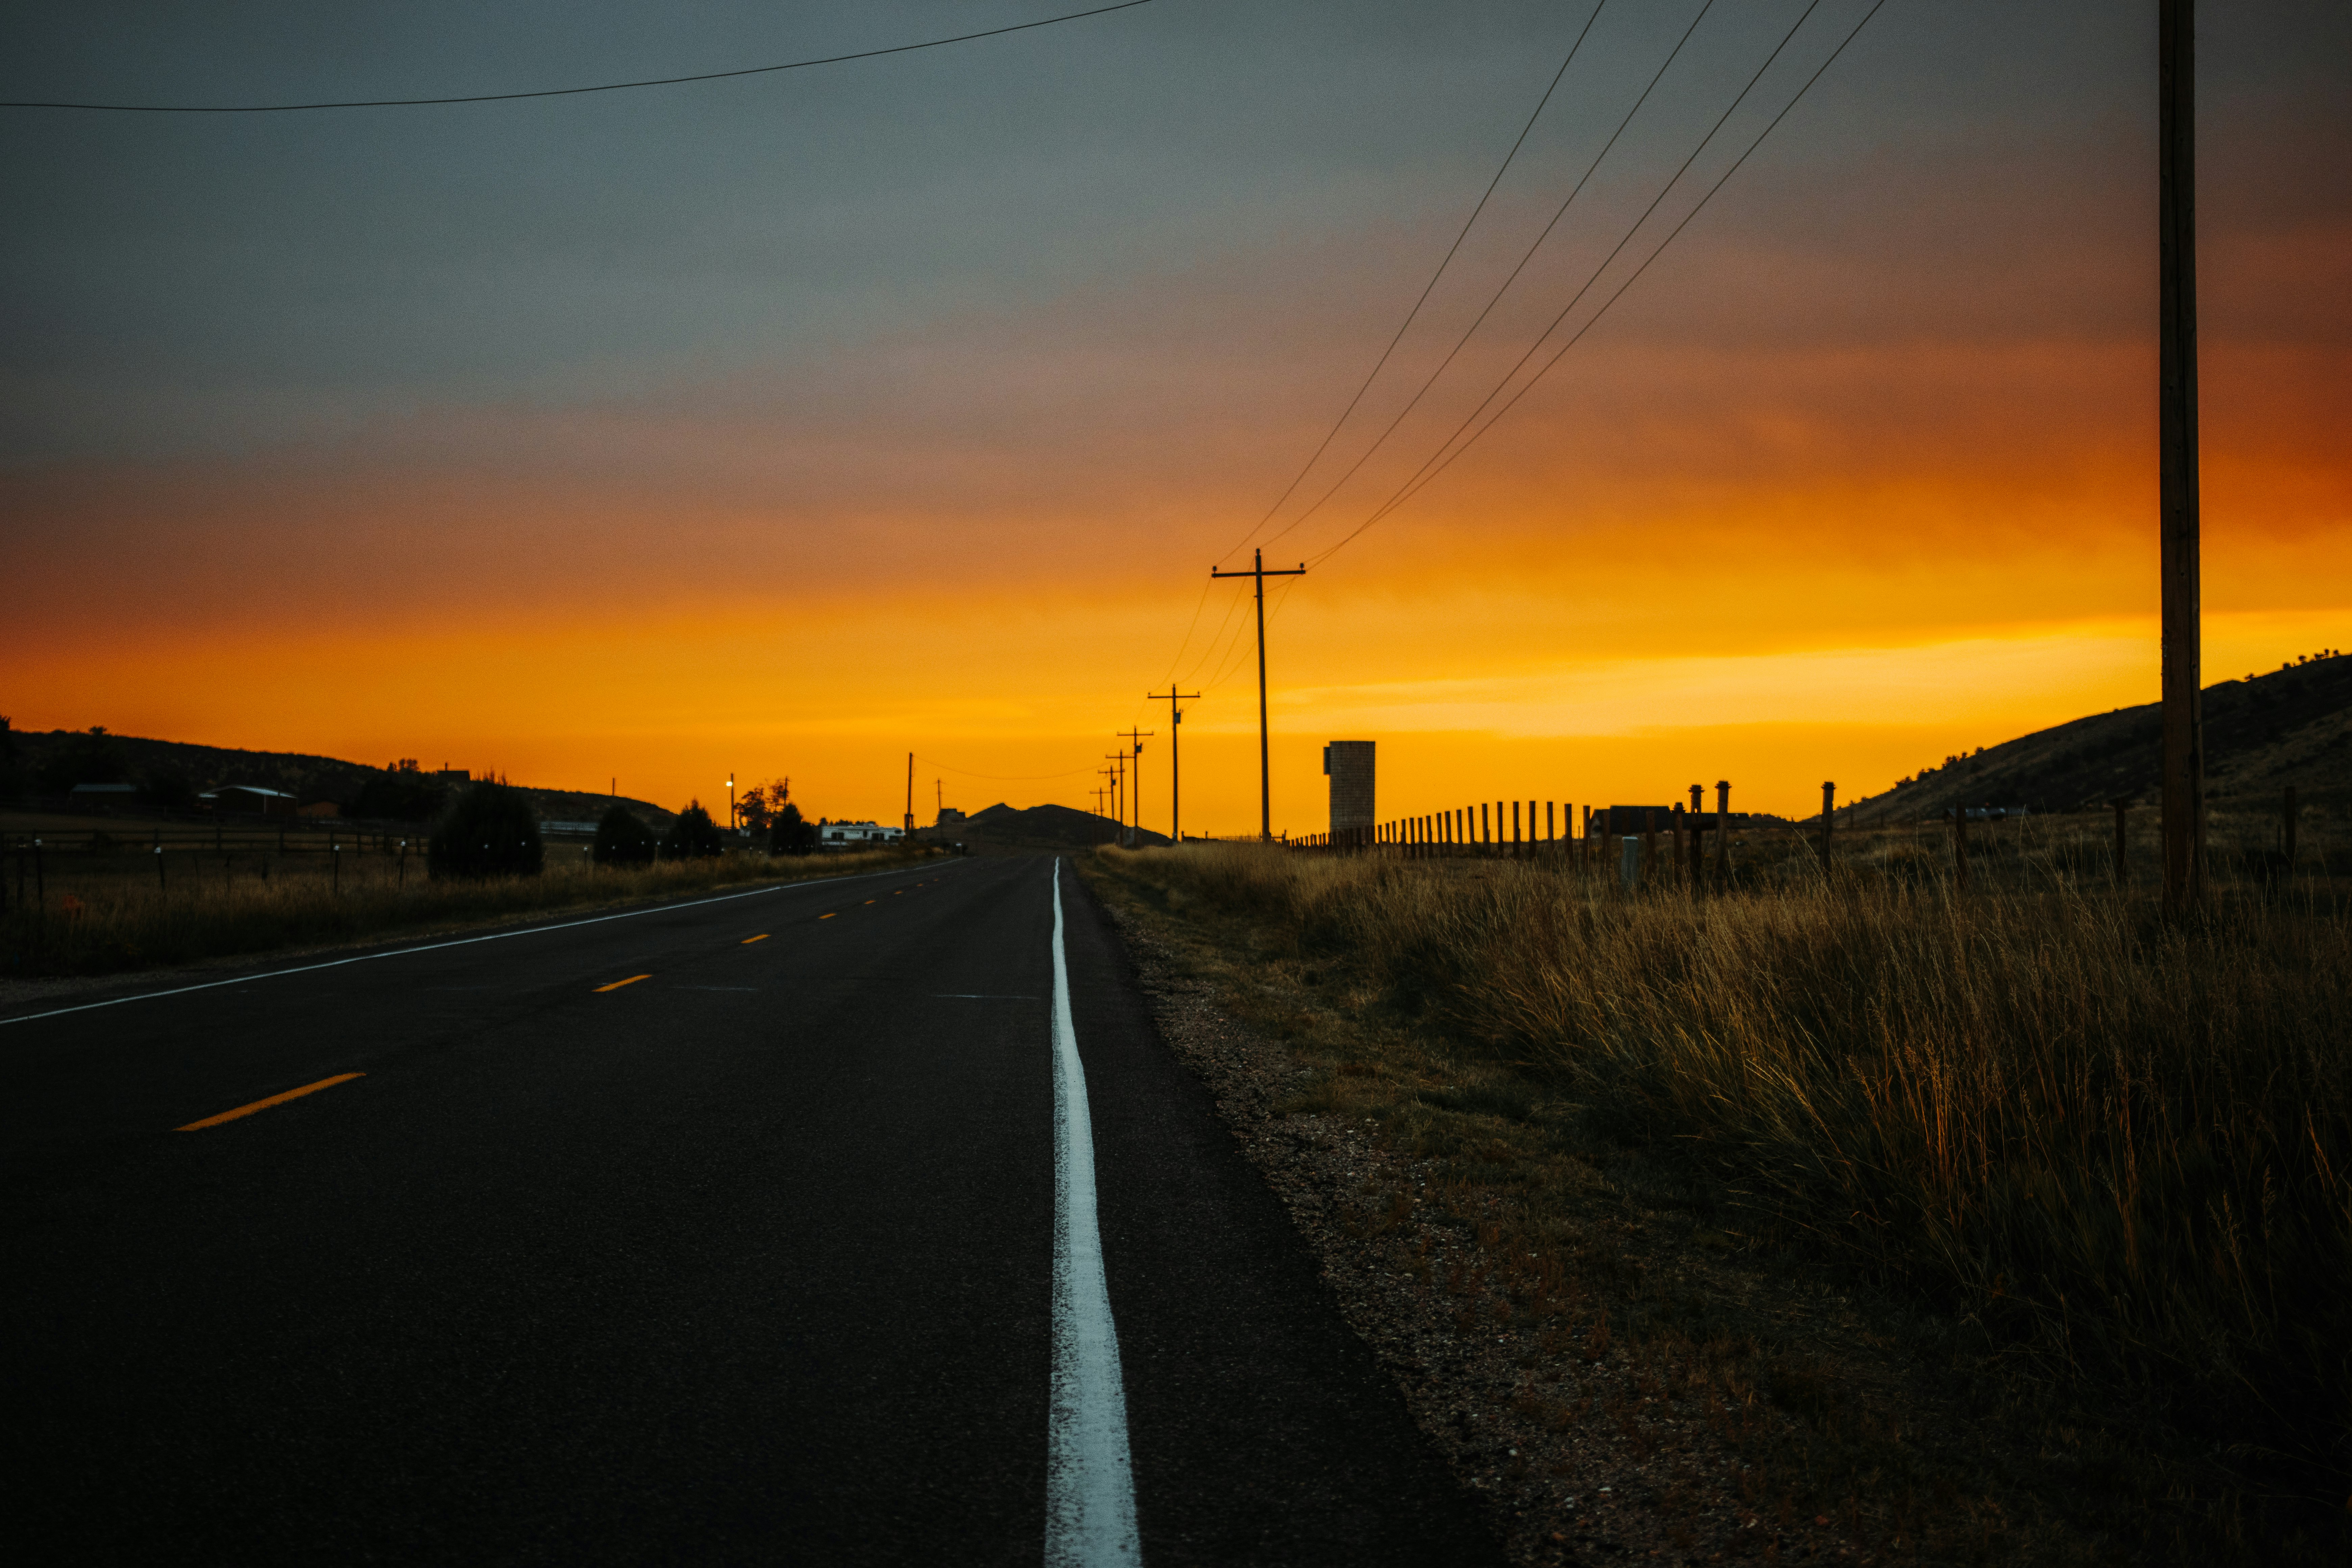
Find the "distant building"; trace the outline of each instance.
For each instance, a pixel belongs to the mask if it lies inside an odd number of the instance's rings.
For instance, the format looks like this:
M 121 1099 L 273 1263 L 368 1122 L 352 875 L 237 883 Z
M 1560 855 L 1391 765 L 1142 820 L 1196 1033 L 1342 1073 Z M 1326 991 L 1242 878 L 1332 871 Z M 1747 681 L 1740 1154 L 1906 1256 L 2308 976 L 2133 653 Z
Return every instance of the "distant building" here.
M 1375 821 L 1375 742 L 1368 741 L 1334 741 L 1323 748 L 1323 771 L 1329 778 L 1330 843 L 1336 847 L 1369 842 Z
M 899 842 L 904 837 L 903 829 L 896 826 L 886 826 L 869 820 L 861 822 L 821 823 L 819 829 L 819 847 L 823 850 L 838 850 Z
M 199 795 L 198 800 L 222 812 L 247 812 L 268 816 L 293 816 L 296 811 L 297 800 L 293 795 L 257 786 L 230 785 Z
M 961 829 L 968 820 L 966 814 L 956 808 L 940 807 L 934 830 L 943 833 Z
M 541 820 L 538 825 L 542 834 L 553 833 L 593 836 L 598 831 L 599 824 L 592 822 Z

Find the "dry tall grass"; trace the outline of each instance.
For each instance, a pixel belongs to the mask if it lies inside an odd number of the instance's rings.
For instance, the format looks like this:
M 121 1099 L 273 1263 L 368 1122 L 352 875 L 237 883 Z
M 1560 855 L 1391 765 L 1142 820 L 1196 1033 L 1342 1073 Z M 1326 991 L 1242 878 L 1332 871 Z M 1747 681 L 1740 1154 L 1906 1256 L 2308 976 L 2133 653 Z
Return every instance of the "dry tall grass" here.
M 1559 869 L 1502 862 L 1470 867 L 1219 847 L 1121 855 L 1122 868 L 1218 908 L 1261 917 L 1273 940 L 1349 959 L 1402 1011 L 1523 1064 L 1653 1142 L 1677 1143 L 1769 1230 L 1801 1234 L 1954 1302 L 2009 1344 L 2033 1344 L 2086 1372 L 2132 1376 L 2239 1458 L 2340 1502 L 2352 1436 L 2352 921 L 2307 899 L 2229 894 L 2195 922 L 2166 922 L 2149 900 L 2053 879 L 2038 888 L 1959 892 L 1937 879 L 1811 879 L 1703 901 L 1673 892 L 1632 900 Z
M 0 975 L 76 974 L 198 962 L 286 948 L 389 937 L 590 907 L 644 902 L 740 885 L 850 874 L 904 862 L 898 851 L 791 858 L 743 854 L 640 867 L 594 867 L 579 852 L 551 852 L 541 876 L 432 880 L 419 854 L 402 865 L 391 856 L 345 854 L 332 868 L 321 853 L 293 857 L 173 855 L 160 886 L 146 853 L 134 850 L 119 856 L 120 865 L 55 859 L 45 868 L 45 907 L 36 911 L 9 887 L 10 908 L 0 924 Z

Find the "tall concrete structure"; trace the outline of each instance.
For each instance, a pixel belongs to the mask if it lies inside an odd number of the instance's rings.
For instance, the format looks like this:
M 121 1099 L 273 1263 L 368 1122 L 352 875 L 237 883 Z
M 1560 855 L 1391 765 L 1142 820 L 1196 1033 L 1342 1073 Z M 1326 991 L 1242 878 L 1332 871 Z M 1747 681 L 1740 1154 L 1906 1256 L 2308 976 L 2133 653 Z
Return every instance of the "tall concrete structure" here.
M 1375 821 L 1375 742 L 1368 741 L 1334 741 L 1324 747 L 1324 770 L 1329 780 L 1330 843 L 1336 847 L 1369 844 Z

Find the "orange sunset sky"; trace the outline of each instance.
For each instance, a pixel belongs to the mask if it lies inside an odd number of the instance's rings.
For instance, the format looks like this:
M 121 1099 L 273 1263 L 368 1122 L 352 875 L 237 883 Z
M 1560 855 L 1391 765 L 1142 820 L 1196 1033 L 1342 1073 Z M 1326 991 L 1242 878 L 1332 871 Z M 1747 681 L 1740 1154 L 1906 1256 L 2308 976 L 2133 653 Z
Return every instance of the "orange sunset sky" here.
M 1204 693 L 1182 726 L 1185 828 L 1230 835 L 1256 827 L 1255 700 L 1245 584 L 1208 581 L 1210 564 L 1314 564 L 1269 595 L 1275 827 L 1324 827 L 1323 741 L 1377 739 L 1383 817 L 1497 797 L 1656 801 L 1727 777 L 1738 806 L 1802 814 L 1825 778 L 1870 795 L 1950 752 L 2156 695 L 2155 5 L 1885 4 L 1666 249 L 1656 248 L 1872 9 L 1871 0 L 1394 4 L 1156 0 L 1126 11 L 918 53 L 719 82 L 517 102 L 242 117 L 0 112 L 7 136 L 0 707 L 20 729 L 80 728 L 381 761 L 400 755 L 677 804 L 782 774 L 810 815 L 897 817 L 914 751 L 919 805 L 1087 805 L 1116 731 L 1145 728 L 1144 820 L 1168 826 L 1168 684 Z M 2210 683 L 2352 637 L 2352 7 L 2200 6 L 2205 670 Z M 461 94 L 683 74 L 872 48 L 1056 15 L 1010 1 L 755 5 L 695 5 L 69 7 L 27 21 L 0 65 L 0 98 L 203 104 Z M 1654 250 L 1659 258 L 1476 445 L 1393 514 L 1355 532 L 1538 340 L 1547 358 Z M 1426 286 L 1582 29 L 1583 41 L 1455 257 L 1323 456 L 1276 508 Z M 1419 404 L 1406 407 L 1591 167 L 1585 188 Z M 1632 230 L 1559 331 L 1543 332 Z

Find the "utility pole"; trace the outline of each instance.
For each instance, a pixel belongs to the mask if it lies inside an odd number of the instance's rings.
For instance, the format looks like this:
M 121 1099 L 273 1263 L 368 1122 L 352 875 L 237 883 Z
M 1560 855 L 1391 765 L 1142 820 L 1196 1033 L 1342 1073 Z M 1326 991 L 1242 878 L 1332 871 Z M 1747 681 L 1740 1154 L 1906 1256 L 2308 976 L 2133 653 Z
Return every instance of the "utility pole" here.
M 903 831 L 905 842 L 911 844 L 915 829 L 915 817 L 912 807 L 915 765 L 915 754 L 910 752 L 908 757 L 908 771 L 906 805 Z
M 1114 837 L 1122 837 L 1125 824 L 1125 791 L 1127 753 L 1124 750 L 1120 753 L 1106 754 L 1106 760 L 1114 763 L 1113 770 L 1108 770 L 1112 775 L 1114 819 L 1119 824 L 1120 833 Z
M 1173 682 L 1169 694 L 1147 692 L 1147 700 L 1171 701 L 1171 844 L 1181 844 L 1181 789 L 1180 752 L 1181 712 L 1181 700 L 1199 699 L 1200 693 L 1183 694 Z
M 2161 807 L 2165 906 L 2178 912 L 2200 901 L 2203 891 L 2203 763 L 2201 711 L 2200 556 L 2195 252 L 2194 0 L 2159 0 L 2159 471 L 2163 762 Z
M 1131 754 L 1136 760 L 1133 785 L 1129 801 L 1133 821 L 1133 833 L 1129 841 L 1129 847 L 1139 847 L 1139 835 L 1141 830 L 1139 757 L 1142 739 L 1155 735 L 1153 731 L 1131 731 L 1120 733 L 1131 742 Z
M 736 830 L 738 824 L 734 791 L 736 784 L 731 769 L 726 782 L 729 792 L 730 821 L 730 832 Z
M 1224 572 L 1213 568 L 1212 578 L 1251 577 L 1255 579 L 1259 699 L 1261 726 L 1261 841 L 1270 841 L 1270 767 L 1268 737 L 1264 593 L 1265 577 L 1302 575 L 1306 571 L 1303 562 L 1295 569 L 1269 571 L 1263 566 L 1263 550 L 1254 550 L 1254 566 L 1250 572 Z

